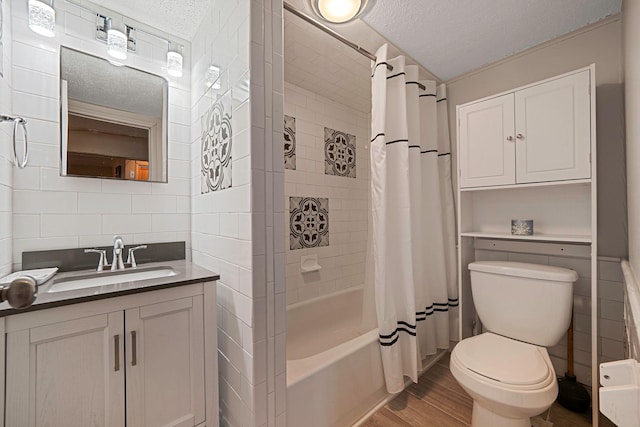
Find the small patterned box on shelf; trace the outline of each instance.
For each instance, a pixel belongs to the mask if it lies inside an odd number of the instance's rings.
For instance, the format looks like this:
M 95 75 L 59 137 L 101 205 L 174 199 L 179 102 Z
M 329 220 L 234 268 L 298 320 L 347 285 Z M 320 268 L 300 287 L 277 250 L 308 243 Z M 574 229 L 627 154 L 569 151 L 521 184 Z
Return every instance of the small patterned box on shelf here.
M 523 220 L 511 219 L 511 235 L 526 235 L 528 236 L 533 235 L 534 226 L 533 224 L 533 220 Z

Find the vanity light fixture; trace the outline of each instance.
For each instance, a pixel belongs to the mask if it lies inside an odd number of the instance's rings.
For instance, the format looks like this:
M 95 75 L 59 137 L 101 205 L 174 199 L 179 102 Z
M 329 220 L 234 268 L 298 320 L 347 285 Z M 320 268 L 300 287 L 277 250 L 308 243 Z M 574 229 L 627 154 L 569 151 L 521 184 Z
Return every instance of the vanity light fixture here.
M 55 11 L 53 7 L 53 0 L 48 5 L 46 1 L 36 0 L 28 0 L 28 11 L 29 25 L 30 29 L 36 33 L 46 37 L 54 37 L 55 19 Z
M 167 73 L 172 76 L 177 77 L 182 77 L 183 73 L 183 63 L 182 46 L 170 41 L 168 42 L 167 61 Z
M 97 13 L 96 39 L 107 44 L 107 53 L 114 58 L 124 61 L 127 57 L 127 52 L 135 52 L 136 48 L 135 29 L 125 24 L 118 26 L 114 25 L 112 18 Z M 122 31 L 118 28 L 125 29 Z
M 311 7 L 315 14 L 325 21 L 331 23 L 337 24 L 350 22 L 363 13 L 369 2 L 368 0 L 309 0 Z
M 109 28 L 107 31 L 107 53 L 111 56 L 117 59 L 124 60 L 127 58 L 127 36 L 123 32 L 113 28 Z
M 216 90 L 221 88 L 220 75 L 220 68 L 214 65 L 210 65 L 207 71 L 206 76 L 206 86 L 212 88 Z

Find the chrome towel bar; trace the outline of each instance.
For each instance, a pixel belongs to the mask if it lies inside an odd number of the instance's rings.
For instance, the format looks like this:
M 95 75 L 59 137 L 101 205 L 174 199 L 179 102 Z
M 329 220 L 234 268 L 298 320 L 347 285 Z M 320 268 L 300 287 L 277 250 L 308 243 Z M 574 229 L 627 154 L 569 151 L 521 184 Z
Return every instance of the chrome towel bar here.
M 0 115 L 0 122 L 13 122 L 12 141 L 13 147 L 14 163 L 17 168 L 22 169 L 26 167 L 28 160 L 28 138 L 27 134 L 26 121 L 24 118 L 17 116 L 14 117 L 5 115 Z M 23 139 L 23 157 L 21 161 L 18 157 L 17 148 L 17 139 L 18 127 L 22 127 Z

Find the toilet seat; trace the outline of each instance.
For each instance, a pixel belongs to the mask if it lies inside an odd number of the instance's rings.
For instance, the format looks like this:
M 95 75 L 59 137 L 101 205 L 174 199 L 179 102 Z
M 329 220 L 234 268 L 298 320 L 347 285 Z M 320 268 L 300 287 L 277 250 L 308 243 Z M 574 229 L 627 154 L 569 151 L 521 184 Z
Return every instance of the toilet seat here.
M 522 342 L 491 333 L 486 333 L 460 341 L 452 353 L 452 360 L 461 368 L 467 371 L 467 375 L 474 377 L 479 381 L 486 383 L 494 383 L 496 388 L 518 390 L 534 390 L 546 387 L 555 380 L 555 373 L 552 366 L 545 348 Z

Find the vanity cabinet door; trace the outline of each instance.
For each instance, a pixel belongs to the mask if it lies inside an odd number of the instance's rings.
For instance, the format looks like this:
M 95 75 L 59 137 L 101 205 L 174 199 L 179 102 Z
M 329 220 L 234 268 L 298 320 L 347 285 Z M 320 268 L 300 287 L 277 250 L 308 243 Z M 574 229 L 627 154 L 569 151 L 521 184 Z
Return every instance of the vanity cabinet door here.
M 514 95 L 512 93 L 459 108 L 460 174 L 460 187 L 476 187 L 515 184 L 515 176 Z
M 116 427 L 125 425 L 125 399 L 124 390 L 125 370 L 124 361 L 123 312 L 119 311 L 36 327 L 7 334 L 6 375 L 6 426 L 19 426 L 78 427 L 93 426 Z
M 591 148 L 591 121 L 590 70 L 584 71 L 547 82 L 519 91 L 515 93 L 517 183 L 524 183 L 591 178 L 590 152 Z
M 127 425 L 139 427 L 173 426 L 178 427 L 192 427 L 205 421 L 203 301 L 203 296 L 197 296 L 125 310 L 126 364 Z M 210 414 L 214 419 L 218 414 Z

